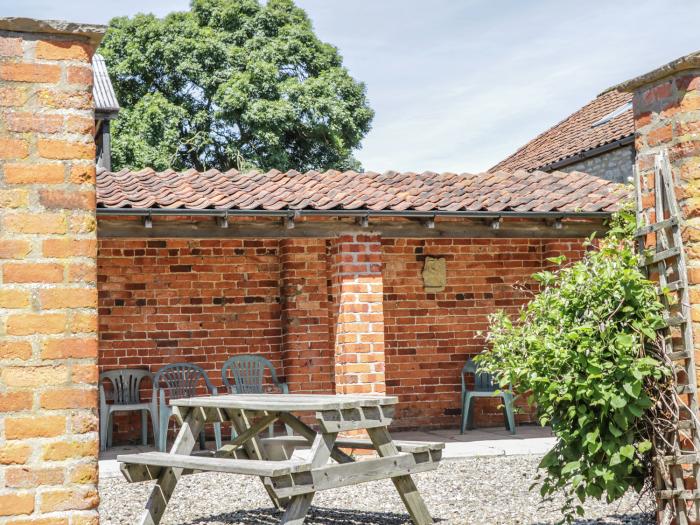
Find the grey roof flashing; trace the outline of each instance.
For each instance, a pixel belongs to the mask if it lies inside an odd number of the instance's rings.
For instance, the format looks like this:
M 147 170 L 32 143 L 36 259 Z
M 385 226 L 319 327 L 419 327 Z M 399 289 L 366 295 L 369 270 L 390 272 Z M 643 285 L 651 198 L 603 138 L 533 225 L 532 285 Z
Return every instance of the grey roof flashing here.
M 117 98 L 110 79 L 104 58 L 100 54 L 95 54 L 92 59 L 94 83 L 93 86 L 93 94 L 95 106 L 95 115 L 98 120 L 108 120 L 116 118 L 120 108 Z

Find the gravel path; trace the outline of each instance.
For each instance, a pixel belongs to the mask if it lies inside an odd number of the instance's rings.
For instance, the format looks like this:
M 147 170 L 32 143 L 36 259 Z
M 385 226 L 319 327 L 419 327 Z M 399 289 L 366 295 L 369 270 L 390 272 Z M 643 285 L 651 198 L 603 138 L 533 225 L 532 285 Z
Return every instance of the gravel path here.
M 468 525 L 542 525 L 555 523 L 561 518 L 555 503 L 541 507 L 538 491 L 529 491 L 539 458 L 531 456 L 473 458 L 443 461 L 438 470 L 413 476 L 437 523 Z M 278 523 L 279 514 L 272 510 L 261 483 L 253 478 L 233 475 L 209 473 L 183 477 L 162 521 L 163 525 L 228 524 L 265 525 Z M 410 521 L 391 482 L 387 480 L 322 492 L 315 496 L 311 514 L 305 523 L 313 525 L 410 525 Z M 122 478 L 107 478 L 100 482 L 101 506 L 101 525 L 135 523 L 153 483 L 128 484 Z M 586 519 L 576 521 L 578 525 L 604 524 L 609 525 L 651 525 L 655 523 L 651 514 L 640 508 L 635 494 L 631 494 L 611 506 L 591 501 L 586 504 Z M 648 512 L 650 502 L 641 502 Z

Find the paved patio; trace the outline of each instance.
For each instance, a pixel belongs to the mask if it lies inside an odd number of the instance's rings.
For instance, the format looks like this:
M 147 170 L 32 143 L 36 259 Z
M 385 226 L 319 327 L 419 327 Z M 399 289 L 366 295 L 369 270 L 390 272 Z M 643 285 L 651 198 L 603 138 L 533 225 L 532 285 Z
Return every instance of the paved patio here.
M 461 436 L 458 429 L 399 432 L 392 433 L 395 439 L 400 440 L 423 441 L 444 441 L 446 445 L 443 455 L 443 459 L 451 459 L 482 456 L 508 456 L 538 454 L 544 454 L 552 447 L 555 441 L 550 429 L 537 426 L 519 426 L 515 435 L 511 434 L 503 428 L 486 428 L 467 431 Z M 101 478 L 121 476 L 115 457 L 120 454 L 145 452 L 154 450 L 153 446 L 134 446 L 116 446 L 100 454 L 99 473 Z

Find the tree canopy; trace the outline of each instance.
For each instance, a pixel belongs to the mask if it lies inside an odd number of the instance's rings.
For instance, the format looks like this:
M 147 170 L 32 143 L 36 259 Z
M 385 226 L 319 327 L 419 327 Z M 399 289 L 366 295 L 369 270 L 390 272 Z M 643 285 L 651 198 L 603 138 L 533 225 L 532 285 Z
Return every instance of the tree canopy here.
M 308 16 L 290 0 L 270 0 L 263 5 L 257 0 L 192 0 L 189 11 L 172 13 L 161 19 L 149 14 L 114 18 L 99 50 L 106 60 L 122 111 L 113 125 L 112 159 L 114 168 L 199 169 L 259 168 L 264 169 L 359 169 L 359 163 L 352 154 L 368 131 L 373 117 L 363 84 L 350 76 L 337 49 L 317 39 Z

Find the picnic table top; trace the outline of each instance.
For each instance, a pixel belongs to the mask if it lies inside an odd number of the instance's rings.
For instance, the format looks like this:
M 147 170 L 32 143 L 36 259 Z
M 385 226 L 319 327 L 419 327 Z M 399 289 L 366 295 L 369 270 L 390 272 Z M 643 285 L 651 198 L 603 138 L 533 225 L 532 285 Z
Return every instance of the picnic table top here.
M 227 394 L 229 395 L 203 396 L 171 400 L 170 404 L 174 406 L 187 407 L 209 407 L 227 409 L 257 410 L 283 412 L 329 410 L 334 410 L 394 405 L 398 402 L 397 396 L 355 395 L 327 395 L 305 394 Z

